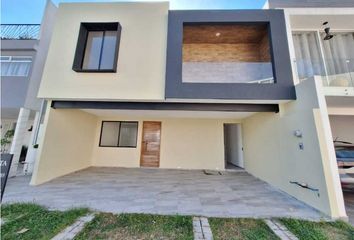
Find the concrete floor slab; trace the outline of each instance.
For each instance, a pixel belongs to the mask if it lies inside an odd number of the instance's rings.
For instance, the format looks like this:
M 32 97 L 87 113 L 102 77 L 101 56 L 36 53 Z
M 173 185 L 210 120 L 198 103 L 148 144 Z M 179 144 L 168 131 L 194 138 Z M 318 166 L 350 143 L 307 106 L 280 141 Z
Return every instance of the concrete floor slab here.
M 292 217 L 316 220 L 324 217 L 319 212 L 299 201 L 245 172 L 227 172 L 223 175 L 208 175 L 198 170 L 177 170 L 133 168 L 89 168 L 56 179 L 50 182 L 37 186 L 29 186 L 30 176 L 24 176 L 9 179 L 3 199 L 3 203 L 18 202 L 34 202 L 52 208 L 61 210 L 76 207 L 88 207 L 95 210 L 107 212 L 119 213 L 123 212 L 140 213 L 179 214 L 212 217 Z

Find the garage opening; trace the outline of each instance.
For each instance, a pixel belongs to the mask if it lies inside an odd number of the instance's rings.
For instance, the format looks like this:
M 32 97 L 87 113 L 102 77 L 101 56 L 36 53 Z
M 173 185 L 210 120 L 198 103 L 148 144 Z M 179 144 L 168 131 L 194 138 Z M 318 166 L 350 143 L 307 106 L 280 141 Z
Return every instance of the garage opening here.
M 243 169 L 244 167 L 243 151 L 242 142 L 242 137 L 241 124 L 224 124 L 224 145 L 225 151 L 224 149 L 225 155 L 225 169 Z

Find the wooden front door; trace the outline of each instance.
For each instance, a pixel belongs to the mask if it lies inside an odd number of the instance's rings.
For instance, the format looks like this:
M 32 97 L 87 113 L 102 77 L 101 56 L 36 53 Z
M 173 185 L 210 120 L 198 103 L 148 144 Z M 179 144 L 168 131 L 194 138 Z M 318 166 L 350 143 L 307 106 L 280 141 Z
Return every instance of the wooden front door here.
M 159 167 L 160 151 L 161 129 L 161 122 L 148 122 L 144 121 L 143 124 L 142 143 L 141 147 L 141 151 L 140 166 L 143 167 Z

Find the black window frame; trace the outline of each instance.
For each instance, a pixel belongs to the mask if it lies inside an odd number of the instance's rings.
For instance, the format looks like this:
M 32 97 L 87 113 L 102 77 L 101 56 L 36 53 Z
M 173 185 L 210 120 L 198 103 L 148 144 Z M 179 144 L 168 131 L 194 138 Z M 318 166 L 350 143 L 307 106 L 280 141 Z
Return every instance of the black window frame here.
M 137 148 L 138 133 L 139 127 L 139 122 L 137 121 L 102 121 L 101 124 L 100 136 L 99 143 L 99 147 L 106 147 L 123 148 Z M 101 145 L 102 135 L 103 130 L 103 126 L 105 122 L 110 122 L 119 123 L 119 132 L 118 137 L 117 146 L 111 146 Z M 135 146 L 120 146 L 120 142 L 121 127 L 121 123 L 132 123 L 136 124 L 136 130 L 137 132 L 135 142 Z
M 121 31 L 122 28 L 119 22 L 81 22 L 80 27 L 74 59 L 72 70 L 78 72 L 88 72 L 113 73 L 117 72 L 117 66 L 119 50 Z M 84 60 L 87 41 L 88 33 L 94 31 L 116 31 L 117 35 L 115 49 L 115 54 L 113 64 L 113 69 L 83 69 L 83 64 Z M 100 56 L 102 56 L 102 51 Z

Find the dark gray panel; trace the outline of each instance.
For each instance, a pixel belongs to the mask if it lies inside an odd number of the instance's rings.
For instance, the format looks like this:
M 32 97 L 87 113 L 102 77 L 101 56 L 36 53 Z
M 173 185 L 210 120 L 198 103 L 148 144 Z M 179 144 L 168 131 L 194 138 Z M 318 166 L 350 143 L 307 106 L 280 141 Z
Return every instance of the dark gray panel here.
M 244 104 L 222 103 L 188 103 L 166 102 L 114 102 L 92 101 L 53 101 L 51 107 L 59 109 L 118 109 L 145 110 L 168 110 L 191 111 L 212 111 L 235 112 L 278 112 L 279 108 L 277 104 Z
M 287 39 L 285 22 L 283 10 L 188 10 L 182 11 L 169 11 L 168 34 L 166 73 L 165 98 L 172 98 L 201 99 L 246 99 L 273 100 L 296 99 L 295 90 L 293 80 Z M 223 83 L 182 83 L 182 56 L 183 34 L 183 23 L 216 23 L 261 24 L 268 24 L 270 36 L 270 45 L 273 64 L 273 72 L 276 83 L 272 84 Z

